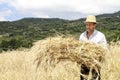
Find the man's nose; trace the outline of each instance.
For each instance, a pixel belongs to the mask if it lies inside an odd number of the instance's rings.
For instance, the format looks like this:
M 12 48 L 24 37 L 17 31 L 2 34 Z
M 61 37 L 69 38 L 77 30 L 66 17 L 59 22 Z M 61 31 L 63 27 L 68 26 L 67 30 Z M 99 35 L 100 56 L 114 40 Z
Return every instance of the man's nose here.
M 86 24 L 86 28 L 89 28 L 91 26 L 87 25 Z

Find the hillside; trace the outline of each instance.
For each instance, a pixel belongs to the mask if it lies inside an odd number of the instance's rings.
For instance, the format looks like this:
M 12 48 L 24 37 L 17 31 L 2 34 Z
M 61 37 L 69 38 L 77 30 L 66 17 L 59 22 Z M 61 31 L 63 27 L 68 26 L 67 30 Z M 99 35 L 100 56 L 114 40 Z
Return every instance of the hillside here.
M 75 20 L 65 20 L 57 18 L 38 18 L 25 18 L 20 20 L 14 21 L 12 21 L 0 22 L 0 50 L 9 50 L 16 49 L 20 47 L 24 47 L 28 48 L 31 47 L 33 42 L 39 40 L 43 39 L 47 37 L 54 36 L 58 34 L 60 35 L 62 34 L 66 35 L 68 34 L 72 35 L 77 39 L 78 39 L 80 34 L 85 30 L 84 17 L 83 19 Z M 97 29 L 101 31 L 105 34 L 106 37 L 108 42 L 113 41 L 115 41 L 120 40 L 120 16 L 119 18 L 120 12 L 116 12 L 118 13 L 109 14 L 105 14 L 99 15 L 97 17 L 98 24 Z

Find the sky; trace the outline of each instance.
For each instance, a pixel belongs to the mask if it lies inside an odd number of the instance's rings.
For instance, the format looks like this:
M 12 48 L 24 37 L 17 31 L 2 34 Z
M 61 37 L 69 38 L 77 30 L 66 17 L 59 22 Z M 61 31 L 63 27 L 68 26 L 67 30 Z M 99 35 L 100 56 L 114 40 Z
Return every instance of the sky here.
M 79 19 L 88 15 L 97 15 L 107 13 L 113 13 L 119 11 L 120 11 L 120 0 L 0 0 L 0 21 L 12 21 L 19 20 L 19 19 L 32 17 L 37 18 L 58 18 L 72 20 Z

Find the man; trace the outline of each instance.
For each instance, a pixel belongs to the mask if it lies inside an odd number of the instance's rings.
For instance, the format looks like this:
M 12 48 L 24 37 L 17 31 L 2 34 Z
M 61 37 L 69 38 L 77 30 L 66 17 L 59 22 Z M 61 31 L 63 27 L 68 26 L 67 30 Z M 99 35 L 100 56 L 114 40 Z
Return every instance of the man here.
M 94 28 L 96 28 L 96 17 L 91 15 L 89 15 L 86 20 L 86 31 L 81 34 L 79 40 L 82 41 L 94 43 L 98 44 L 102 44 L 104 48 L 107 48 L 107 44 L 106 39 L 104 35 L 104 34 L 99 31 L 98 31 Z
M 96 23 L 96 17 L 92 15 L 88 15 L 90 16 L 87 16 L 87 18 L 85 22 L 86 22 L 86 31 L 81 34 L 79 40 L 82 41 L 92 43 L 98 44 L 102 44 L 104 46 L 102 47 L 106 49 L 107 48 L 107 44 L 105 36 L 102 32 L 98 31 L 94 28 L 96 28 L 97 21 Z M 83 64 L 81 66 L 81 73 L 87 75 L 88 74 L 90 70 Z M 92 74 L 93 78 L 92 80 L 96 80 L 97 77 L 99 77 L 98 80 L 100 80 L 100 69 L 98 74 L 95 70 L 92 70 Z M 80 80 L 87 80 L 85 79 L 84 79 L 83 75 L 82 77 L 81 75 Z

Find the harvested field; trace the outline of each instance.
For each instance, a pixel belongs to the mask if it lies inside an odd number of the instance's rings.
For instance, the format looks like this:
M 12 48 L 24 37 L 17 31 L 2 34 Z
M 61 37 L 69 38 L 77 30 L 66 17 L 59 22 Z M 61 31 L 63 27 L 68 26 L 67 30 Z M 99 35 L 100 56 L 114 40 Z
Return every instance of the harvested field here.
M 58 36 L 60 37 L 47 38 L 47 39 L 36 42 L 34 46 L 29 50 L 16 51 L 12 51 L 4 52 L 0 54 L 0 80 L 79 80 L 80 76 L 80 65 L 82 64 L 86 64 L 86 66 L 91 67 L 97 66 L 101 67 L 101 74 L 102 80 L 119 80 L 120 68 L 119 69 L 120 63 L 120 57 L 119 59 L 120 53 L 120 48 L 119 44 L 111 45 L 109 47 L 109 51 L 105 51 L 101 46 L 101 45 L 90 44 L 88 43 L 83 43 L 71 37 L 64 37 Z

